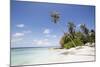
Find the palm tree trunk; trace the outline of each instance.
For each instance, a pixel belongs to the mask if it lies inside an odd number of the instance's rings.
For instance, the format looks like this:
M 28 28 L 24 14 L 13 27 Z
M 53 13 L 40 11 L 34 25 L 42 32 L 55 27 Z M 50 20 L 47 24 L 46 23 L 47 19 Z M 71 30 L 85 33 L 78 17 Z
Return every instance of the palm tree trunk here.
M 65 35 L 66 34 L 61 26 L 57 24 L 59 28 L 64 34 Z
M 76 46 L 76 44 L 75 43 L 70 36 L 68 36 L 69 38 L 72 42 L 74 46 L 75 48 Z

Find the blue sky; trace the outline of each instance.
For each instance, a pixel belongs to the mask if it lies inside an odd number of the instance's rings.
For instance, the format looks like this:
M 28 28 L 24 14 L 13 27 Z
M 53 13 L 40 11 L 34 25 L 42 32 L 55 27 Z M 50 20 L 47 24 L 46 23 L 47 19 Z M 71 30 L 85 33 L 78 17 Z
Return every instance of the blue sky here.
M 11 4 L 11 47 L 42 47 L 55 46 L 59 46 L 59 41 L 61 37 L 63 34 L 61 30 L 59 29 L 57 25 L 53 23 L 51 18 L 50 15 L 52 11 L 56 11 L 59 12 L 60 16 L 60 18 L 58 22 L 58 23 L 64 30 L 65 31 L 67 32 L 67 23 L 70 21 L 74 22 L 74 23 L 76 26 L 77 31 L 79 27 L 77 27 L 81 24 L 86 24 L 86 26 L 90 29 L 94 29 L 95 19 L 95 10 L 94 6 L 90 6 L 74 5 L 57 4 L 43 3 L 30 2 L 18 1 L 12 1 Z

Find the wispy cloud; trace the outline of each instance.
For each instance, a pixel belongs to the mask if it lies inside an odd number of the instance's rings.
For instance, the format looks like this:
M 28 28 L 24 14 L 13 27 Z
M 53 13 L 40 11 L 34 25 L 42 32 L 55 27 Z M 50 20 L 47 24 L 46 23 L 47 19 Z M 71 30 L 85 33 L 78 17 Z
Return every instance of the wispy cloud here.
M 15 25 L 19 28 L 22 28 L 26 25 L 23 24 L 22 24 Z
M 48 34 L 44 36 L 48 37 L 55 38 L 58 36 L 54 35 Z
M 25 36 L 23 35 L 33 32 L 30 30 L 25 30 L 27 31 L 18 32 L 13 34 L 13 37 L 18 37 Z
M 24 36 L 24 33 L 17 33 L 13 34 L 13 37 L 17 37 Z
M 48 39 L 43 39 L 41 40 L 33 40 L 32 44 L 37 45 L 49 45 L 50 43 Z
M 47 34 L 51 33 L 50 29 L 46 29 L 42 32 L 45 34 Z
M 23 40 L 23 38 L 12 38 L 11 41 L 13 43 L 15 43 Z
M 44 29 L 43 34 L 46 34 L 43 36 L 47 37 L 54 38 L 58 37 L 56 35 L 52 34 L 50 29 L 46 28 L 48 29 Z
M 28 33 L 32 33 L 32 31 L 31 30 L 27 30 L 25 31 L 21 31 L 25 34 Z

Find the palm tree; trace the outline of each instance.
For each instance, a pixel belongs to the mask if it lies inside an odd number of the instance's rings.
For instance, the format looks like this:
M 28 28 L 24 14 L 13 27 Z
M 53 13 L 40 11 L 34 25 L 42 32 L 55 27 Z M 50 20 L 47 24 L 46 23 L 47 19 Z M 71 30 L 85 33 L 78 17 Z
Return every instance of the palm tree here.
M 91 29 L 91 33 L 90 31 L 91 35 L 90 36 L 91 42 L 95 42 L 95 30 Z
M 73 39 L 75 34 L 75 29 L 76 25 L 75 27 L 74 23 L 70 22 L 68 24 L 68 29 L 69 33 L 72 37 Z
M 58 23 L 56 22 L 58 21 L 60 17 L 58 12 L 54 11 L 56 12 L 52 12 L 51 16 L 53 20 L 54 23 Z
M 80 28 L 83 33 L 83 42 L 84 44 L 90 41 L 89 30 L 86 26 L 85 24 L 81 24 L 80 27 Z
M 56 12 L 52 12 L 51 16 L 53 20 L 54 23 L 58 25 L 57 22 L 58 21 L 60 17 L 58 12 L 54 11 Z M 76 47 L 75 43 L 74 42 L 70 36 L 67 37 L 72 41 L 72 42 L 75 47 Z M 64 34 L 65 36 L 66 34 L 63 29 L 59 26 L 59 27 L 62 31 Z M 62 48 L 64 48 L 63 46 Z M 62 46 L 62 45 L 61 44 L 61 46 Z
M 55 11 L 51 13 L 51 17 L 54 23 L 54 24 L 58 25 L 58 26 L 63 33 L 65 34 L 65 33 L 61 26 L 57 24 L 59 23 L 57 22 L 60 18 L 60 14 L 56 11 Z
M 85 24 L 81 24 L 80 27 L 83 32 L 85 35 L 86 36 L 90 35 L 89 34 L 89 31 Z

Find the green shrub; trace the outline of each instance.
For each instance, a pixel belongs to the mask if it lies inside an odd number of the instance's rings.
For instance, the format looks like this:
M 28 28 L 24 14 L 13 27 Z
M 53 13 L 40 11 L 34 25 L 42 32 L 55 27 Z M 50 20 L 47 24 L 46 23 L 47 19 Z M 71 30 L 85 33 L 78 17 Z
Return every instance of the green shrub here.
M 69 42 L 65 44 L 64 43 L 64 48 L 70 49 L 69 48 L 75 47 L 71 41 Z M 76 46 L 82 46 L 83 44 L 80 39 L 73 39 L 74 42 Z
M 73 43 L 71 42 L 67 42 L 69 43 L 64 44 L 64 48 L 68 48 L 67 49 L 74 47 Z
M 61 48 L 64 48 L 64 44 L 65 44 L 69 42 L 70 42 L 70 40 L 67 35 L 63 35 L 61 39 L 60 38 L 60 42 Z
M 77 38 L 77 39 L 72 40 L 75 42 L 76 46 L 82 46 L 83 44 L 81 40 Z

